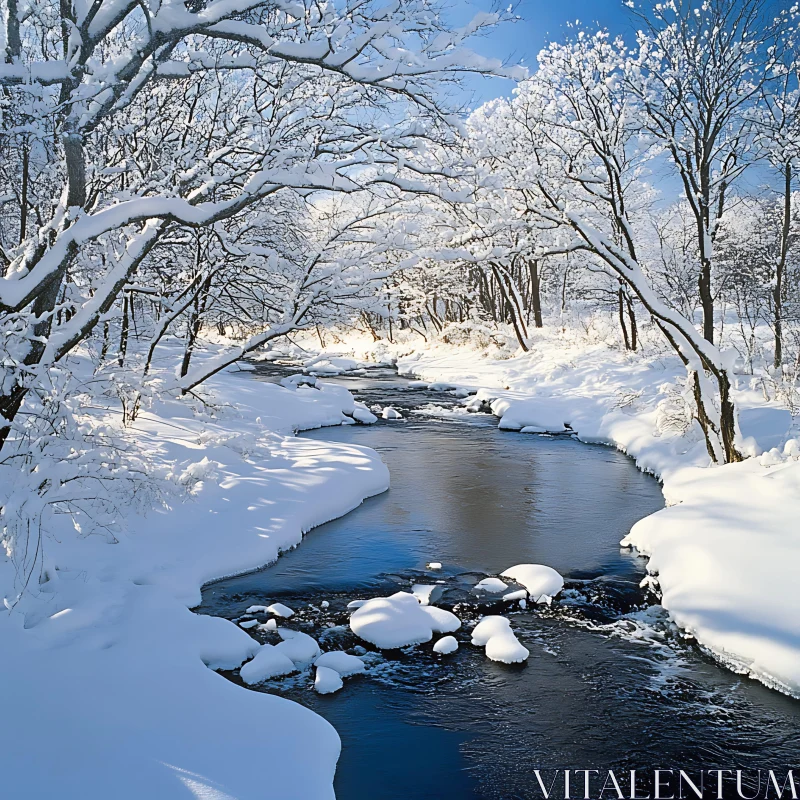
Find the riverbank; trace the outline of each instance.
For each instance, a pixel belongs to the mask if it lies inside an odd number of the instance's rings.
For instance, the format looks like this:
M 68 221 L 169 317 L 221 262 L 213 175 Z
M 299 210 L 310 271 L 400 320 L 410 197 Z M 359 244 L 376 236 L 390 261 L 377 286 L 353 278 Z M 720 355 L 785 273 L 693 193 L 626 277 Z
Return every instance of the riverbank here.
M 605 443 L 625 451 L 642 469 L 660 477 L 668 507 L 636 524 L 622 542 L 648 557 L 648 582 L 676 623 L 724 665 L 788 694 L 800 697 L 800 597 L 794 589 L 800 556 L 800 469 L 797 424 L 778 399 L 770 396 L 759 378 L 738 374 L 735 393 L 743 436 L 741 447 L 751 457 L 741 464 L 712 467 L 682 391 L 685 373 L 677 358 L 653 348 L 643 354 L 626 352 L 575 334 L 546 330 L 534 334 L 530 352 L 512 354 L 491 343 L 481 345 L 411 342 L 396 343 L 347 342 L 339 349 L 361 358 L 395 356 L 400 373 L 465 391 L 478 391 L 473 404 L 490 406 L 501 427 L 529 432 L 574 430 L 582 441 Z
M 183 400 L 160 402 L 142 412 L 127 434 L 148 461 L 152 485 L 164 505 L 147 513 L 138 513 L 134 497 L 123 498 L 124 527 L 76 533 L 64 515 L 52 515 L 40 543 L 44 551 L 21 599 L 17 597 L 23 577 L 9 559 L 0 563 L 0 586 L 10 610 L 0 616 L 0 649 L 2 653 L 4 742 L 0 755 L 3 793 L 18 800 L 48 797 L 88 800 L 159 798 L 270 798 L 285 800 L 333 797 L 332 782 L 340 747 L 338 735 L 326 721 L 296 703 L 236 686 L 211 670 L 236 667 L 252 654 L 256 643 L 246 632 L 226 620 L 192 613 L 204 582 L 273 562 L 282 550 L 296 546 L 308 529 L 341 515 L 388 487 L 388 472 L 376 454 L 367 448 L 295 438 L 292 431 L 352 422 L 353 396 L 339 387 L 291 390 L 235 374 L 221 374 L 202 388 L 210 406 Z M 119 431 L 119 413 L 107 412 L 96 419 Z

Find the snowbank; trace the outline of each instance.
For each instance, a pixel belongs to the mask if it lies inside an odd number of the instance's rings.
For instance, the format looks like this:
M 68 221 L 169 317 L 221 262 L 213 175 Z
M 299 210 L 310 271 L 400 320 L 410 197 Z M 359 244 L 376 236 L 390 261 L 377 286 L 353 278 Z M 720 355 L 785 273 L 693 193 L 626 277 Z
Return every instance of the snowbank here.
M 3 683 L 2 718 L 7 734 L 0 755 L 3 794 L 18 800 L 52 797 L 90 800 L 193 797 L 290 800 L 333 798 L 332 780 L 341 744 L 329 723 L 303 707 L 279 697 L 244 689 L 212 671 L 216 668 L 235 669 L 254 656 L 242 669 L 242 679 L 260 680 L 282 667 L 318 653 L 296 636 L 271 649 L 260 647 L 245 631 L 229 621 L 191 613 L 205 581 L 264 566 L 298 543 L 308 529 L 341 515 L 388 487 L 388 472 L 376 454 L 366 448 L 294 438 L 292 431 L 342 423 L 354 410 L 353 397 L 339 387 L 285 389 L 244 375 L 220 374 L 201 389 L 213 402 L 208 411 L 174 400 L 142 411 L 133 429 L 159 475 L 186 475 L 186 497 L 167 497 L 170 506 L 141 517 L 132 513 L 125 532 L 81 537 L 61 516 L 44 540 L 44 571 L 29 583 L 29 592 L 0 621 Z M 0 561 L 0 589 L 12 606 L 20 588 L 12 563 Z M 269 750 L 268 776 L 262 763 L 242 742 L 263 743 Z
M 670 353 L 629 354 L 569 333 L 562 335 L 546 331 L 536 333 L 530 352 L 509 358 L 447 345 L 424 346 L 397 361 L 401 373 L 416 376 L 426 382 L 477 390 L 467 405 L 475 410 L 490 408 L 499 418 L 502 429 L 575 433 L 581 441 L 614 445 L 635 459 L 639 467 L 661 478 L 668 507 L 638 523 L 623 542 L 650 557 L 648 569 L 672 618 L 724 664 L 789 694 L 800 696 L 800 594 L 796 590 L 800 548 L 800 449 L 796 442 L 798 424 L 775 399 L 765 400 L 762 383 L 747 375 L 735 376 L 735 390 L 744 452 L 761 456 L 736 465 L 710 468 L 705 446 L 687 413 L 682 391 L 685 370 Z

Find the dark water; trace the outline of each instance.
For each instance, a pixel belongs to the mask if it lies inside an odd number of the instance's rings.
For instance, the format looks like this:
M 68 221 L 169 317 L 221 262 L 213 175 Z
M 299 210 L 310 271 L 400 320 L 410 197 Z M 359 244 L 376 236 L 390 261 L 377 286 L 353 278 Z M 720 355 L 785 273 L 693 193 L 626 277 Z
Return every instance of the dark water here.
M 391 470 L 392 488 L 347 516 L 313 530 L 299 547 L 270 568 L 207 586 L 199 612 L 237 619 L 249 605 L 281 601 L 298 611 L 291 624 L 319 638 L 323 649 L 350 649 L 363 645 L 348 632 L 346 602 L 440 581 L 444 591 L 436 605 L 453 609 L 463 620 L 458 653 L 441 659 L 426 645 L 390 654 L 367 651 L 368 674 L 345 680 L 345 688 L 331 697 L 314 694 L 310 672 L 258 687 L 296 700 L 326 717 L 338 729 L 344 745 L 335 782 L 339 800 L 384 799 L 543 798 L 533 770 L 540 769 L 549 784 L 555 769 L 643 770 L 664 769 L 799 769 L 800 703 L 722 669 L 678 633 L 640 586 L 645 563 L 617 545 L 635 521 L 661 508 L 663 501 L 657 482 L 637 471 L 630 459 L 608 448 L 584 445 L 572 440 L 500 432 L 489 415 L 449 415 L 430 406 L 453 407 L 450 395 L 411 390 L 391 373 L 346 382 L 366 403 L 390 404 L 403 410 L 405 421 L 326 429 L 305 435 L 322 440 L 350 442 L 376 448 Z M 549 564 L 566 576 L 566 588 L 554 606 L 521 610 L 469 591 L 480 578 L 526 562 Z M 469 642 L 469 622 L 486 612 L 506 614 L 531 655 L 525 665 L 507 666 L 491 662 Z M 583 797 L 582 777 L 573 776 L 573 797 Z M 738 797 L 734 783 L 724 784 L 723 797 Z M 441 573 L 425 570 L 430 560 L 444 563 Z M 653 788 L 642 774 L 642 794 Z M 564 797 L 563 778 L 554 790 Z

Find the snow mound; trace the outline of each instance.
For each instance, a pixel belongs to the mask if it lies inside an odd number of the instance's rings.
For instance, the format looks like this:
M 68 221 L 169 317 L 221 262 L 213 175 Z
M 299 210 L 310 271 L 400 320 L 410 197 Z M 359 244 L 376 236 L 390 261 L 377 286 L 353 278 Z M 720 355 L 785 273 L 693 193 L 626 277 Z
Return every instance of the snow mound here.
M 424 606 L 421 610 L 429 616 L 433 633 L 450 633 L 459 629 L 461 625 L 460 619 L 454 614 L 444 609 L 432 606 Z
M 317 666 L 314 683 L 314 690 L 320 694 L 330 694 L 335 692 L 342 688 L 343 684 L 342 678 L 338 672 L 330 668 L 323 666 Z
M 318 667 L 325 667 L 334 670 L 343 677 L 348 677 L 365 672 L 365 664 L 360 658 L 342 651 L 330 651 L 324 653 L 315 660 L 314 664 Z
M 512 631 L 509 620 L 500 616 L 487 616 L 482 619 L 472 631 L 472 644 L 478 646 L 484 646 L 487 657 L 495 661 L 510 664 L 525 661 L 529 656 L 529 651 L 521 644 Z
M 288 618 L 294 615 L 294 611 L 287 606 L 281 603 L 274 603 L 266 608 L 266 612 L 274 614 L 276 616 L 284 618 Z
M 458 629 L 460 621 L 453 613 L 430 606 L 421 606 L 415 595 L 405 592 L 399 592 L 389 597 L 373 598 L 355 611 L 350 619 L 350 628 L 360 638 L 373 644 L 382 649 L 392 649 L 430 641 L 435 633 L 448 633 Z
M 372 424 L 376 422 L 378 418 L 368 408 L 365 404 L 356 401 L 354 404 L 353 419 L 363 424 Z
M 279 635 L 284 640 L 274 647 L 284 654 L 295 663 L 304 663 L 313 662 L 320 654 L 320 650 L 316 641 L 310 636 L 302 632 L 288 629 L 279 629 Z
M 548 566 L 536 564 L 520 564 L 506 570 L 500 575 L 507 577 L 524 586 L 534 601 L 538 603 L 547 602 L 560 592 L 564 584 L 563 577 L 556 571 Z
M 510 631 L 510 622 L 506 617 L 492 615 L 482 618 L 475 627 L 472 632 L 472 644 L 478 646 L 485 646 L 491 637 L 498 635 L 502 635 Z
M 529 656 L 529 652 L 519 641 L 510 629 L 507 632 L 497 635 L 491 637 L 486 644 L 485 651 L 487 657 L 491 660 L 508 664 L 524 662 Z
M 274 645 L 264 644 L 257 652 L 254 658 L 242 666 L 240 670 L 240 675 L 244 683 L 250 685 L 256 684 L 272 678 L 290 674 L 296 671 L 295 663 L 284 653 L 280 652 Z
M 433 647 L 433 651 L 439 654 L 444 655 L 450 654 L 454 652 L 458 649 L 458 642 L 454 636 L 445 636 L 436 642 Z
M 382 418 L 386 420 L 396 420 L 403 419 L 402 414 L 394 408 L 390 406 L 383 407 L 381 414 Z
M 508 588 L 507 584 L 497 578 L 485 578 L 475 585 L 474 590 L 491 593 L 498 593 L 503 591 Z
M 280 385 L 289 389 L 296 389 L 300 386 L 317 387 L 317 377 L 301 374 L 295 374 L 290 376 L 282 378 L 280 381 Z

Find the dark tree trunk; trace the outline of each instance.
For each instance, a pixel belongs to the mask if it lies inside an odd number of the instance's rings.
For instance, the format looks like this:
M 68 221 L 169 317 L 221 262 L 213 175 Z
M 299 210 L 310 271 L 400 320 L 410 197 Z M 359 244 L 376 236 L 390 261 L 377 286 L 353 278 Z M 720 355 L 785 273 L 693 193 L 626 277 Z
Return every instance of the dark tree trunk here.
M 543 328 L 541 297 L 541 284 L 539 270 L 538 260 L 533 259 L 529 262 L 530 280 L 531 304 L 534 317 L 534 323 L 536 328 Z
M 785 272 L 788 250 L 791 219 L 791 202 L 792 170 L 791 163 L 787 162 L 784 166 L 784 203 L 780 255 L 776 270 L 775 281 L 773 289 L 774 317 L 774 367 L 777 368 L 781 366 L 783 358 L 782 348 L 783 308 L 783 292 Z

